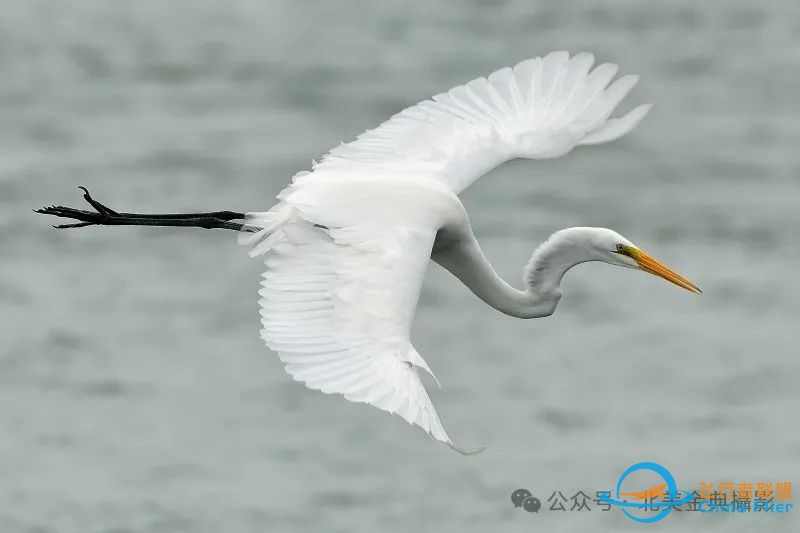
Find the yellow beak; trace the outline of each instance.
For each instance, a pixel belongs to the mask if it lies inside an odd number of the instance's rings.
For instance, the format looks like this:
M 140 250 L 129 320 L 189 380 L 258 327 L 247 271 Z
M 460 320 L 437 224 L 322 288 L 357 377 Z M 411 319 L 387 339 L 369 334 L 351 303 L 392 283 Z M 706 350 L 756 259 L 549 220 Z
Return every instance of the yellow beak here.
M 688 280 L 665 266 L 641 250 L 631 248 L 628 251 L 630 255 L 638 264 L 645 271 L 662 278 L 694 293 L 703 293 L 698 287 Z

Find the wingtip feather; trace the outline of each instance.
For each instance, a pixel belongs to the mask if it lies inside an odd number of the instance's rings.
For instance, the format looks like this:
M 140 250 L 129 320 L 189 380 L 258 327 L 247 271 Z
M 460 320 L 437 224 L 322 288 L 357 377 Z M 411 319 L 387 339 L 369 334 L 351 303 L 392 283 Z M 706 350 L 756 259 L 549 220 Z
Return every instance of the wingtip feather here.
M 600 127 L 588 133 L 583 139 L 580 144 L 585 145 L 593 145 L 605 143 L 615 140 L 632 131 L 650 111 L 652 104 L 645 104 L 635 108 L 622 117 L 608 120 Z
M 455 444 L 451 441 L 447 441 L 446 444 L 453 450 L 457 452 L 462 455 L 468 456 L 477 454 L 482 452 L 486 450 L 488 446 L 481 446 L 471 447 L 467 448 L 459 446 Z

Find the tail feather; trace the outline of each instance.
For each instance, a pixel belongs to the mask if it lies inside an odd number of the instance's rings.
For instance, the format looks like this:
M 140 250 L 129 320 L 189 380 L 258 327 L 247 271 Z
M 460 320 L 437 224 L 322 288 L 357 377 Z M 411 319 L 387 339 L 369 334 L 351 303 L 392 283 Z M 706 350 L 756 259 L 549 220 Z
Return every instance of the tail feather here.
M 245 222 L 239 233 L 237 240 L 239 244 L 252 247 L 249 253 L 250 257 L 254 257 L 262 255 L 269 251 L 281 238 L 282 227 L 286 225 L 295 215 L 294 208 L 286 203 L 279 203 L 267 212 L 251 212 L 245 214 Z

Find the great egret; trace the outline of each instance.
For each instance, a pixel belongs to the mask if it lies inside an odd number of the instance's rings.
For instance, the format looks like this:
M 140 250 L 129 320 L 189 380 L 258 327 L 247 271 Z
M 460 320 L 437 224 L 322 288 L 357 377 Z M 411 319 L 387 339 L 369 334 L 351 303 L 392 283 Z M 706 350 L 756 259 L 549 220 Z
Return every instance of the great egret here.
M 524 290 L 516 289 L 500 278 L 482 253 L 458 194 L 493 168 L 514 158 L 543 159 L 561 157 L 576 146 L 609 142 L 631 131 L 649 111 L 650 105 L 641 105 L 620 118 L 608 117 L 639 79 L 628 74 L 609 85 L 619 67 L 608 63 L 592 68 L 593 54 L 558 51 L 498 70 L 403 110 L 383 124 L 332 150 L 308 172 L 300 172 L 278 196 L 279 202 L 267 212 L 224 212 L 148 215 L 117 212 L 94 200 L 84 188 L 84 197 L 96 211 L 51 206 L 36 211 L 79 221 L 56 228 L 108 225 L 190 226 L 239 230 L 240 242 L 251 246 L 250 256 L 263 258 L 266 268 L 259 291 L 264 339 L 294 379 L 325 393 L 339 393 L 352 402 L 363 402 L 398 415 L 462 453 L 474 452 L 456 447 L 446 433 L 421 380 L 418 369 L 434 374 L 410 342 L 410 328 L 430 258 L 451 272 L 483 301 L 503 313 L 523 319 L 552 315 L 561 297 L 560 282 L 567 270 L 582 262 L 597 261 L 650 272 L 692 292 L 701 292 L 693 283 L 659 263 L 624 237 L 607 228 L 573 227 L 553 233 L 532 255 L 524 271 Z

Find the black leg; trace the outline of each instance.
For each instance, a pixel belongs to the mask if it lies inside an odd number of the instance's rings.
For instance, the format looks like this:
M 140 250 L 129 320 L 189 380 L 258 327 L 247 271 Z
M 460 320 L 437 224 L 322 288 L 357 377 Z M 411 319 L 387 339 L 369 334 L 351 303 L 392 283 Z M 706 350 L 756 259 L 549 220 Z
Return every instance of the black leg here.
M 244 220 L 244 213 L 225 211 L 198 213 L 154 214 L 120 213 L 93 199 L 85 187 L 80 187 L 84 192 L 83 198 L 96 210 L 92 211 L 81 210 L 59 206 L 42 207 L 34 212 L 80 221 L 76 223 L 55 225 L 59 229 L 84 227 L 91 225 L 128 225 L 151 226 L 196 227 L 208 229 L 217 229 L 242 230 L 244 224 L 231 220 Z

